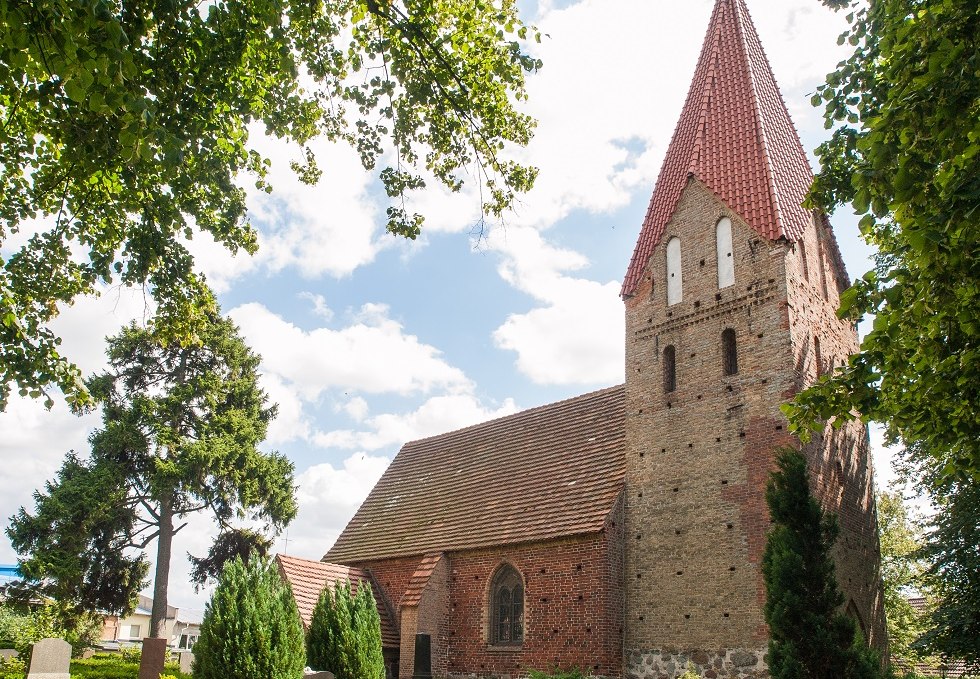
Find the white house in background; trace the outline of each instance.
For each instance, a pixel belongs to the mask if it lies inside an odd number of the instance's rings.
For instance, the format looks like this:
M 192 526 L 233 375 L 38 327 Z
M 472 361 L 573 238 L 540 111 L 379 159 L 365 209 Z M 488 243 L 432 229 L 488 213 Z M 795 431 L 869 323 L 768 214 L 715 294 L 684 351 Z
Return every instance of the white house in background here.
M 132 614 L 121 619 L 117 616 L 105 616 L 102 638 L 102 643 L 139 644 L 149 633 L 153 600 L 149 597 L 139 595 L 137 606 Z M 190 650 L 199 637 L 202 612 L 196 609 L 181 609 L 168 605 L 164 628 L 164 635 L 168 640 L 168 645 L 175 650 Z

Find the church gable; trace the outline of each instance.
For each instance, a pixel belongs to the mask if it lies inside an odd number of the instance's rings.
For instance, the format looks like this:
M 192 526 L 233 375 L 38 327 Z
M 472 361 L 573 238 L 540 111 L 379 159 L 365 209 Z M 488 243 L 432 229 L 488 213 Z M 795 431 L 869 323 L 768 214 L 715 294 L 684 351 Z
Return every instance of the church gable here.
M 624 298 L 633 295 L 648 260 L 659 243 L 690 177 L 695 177 L 764 238 L 798 240 L 813 221 L 811 213 L 800 206 L 812 181 L 813 174 L 743 0 L 717 1 L 689 93 L 662 166 L 622 289 Z
M 475 426 L 405 444 L 324 559 L 332 562 L 361 563 L 388 558 L 528 542 L 601 531 L 622 487 L 624 470 L 624 390 L 621 385 L 526 411 Z

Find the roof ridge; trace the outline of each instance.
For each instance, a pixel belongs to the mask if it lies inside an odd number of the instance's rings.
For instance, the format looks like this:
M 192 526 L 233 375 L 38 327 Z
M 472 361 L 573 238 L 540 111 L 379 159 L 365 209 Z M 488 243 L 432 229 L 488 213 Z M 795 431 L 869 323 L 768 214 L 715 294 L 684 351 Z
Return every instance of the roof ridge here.
M 437 440 L 443 438 L 457 435 L 514 418 L 526 416 L 543 411 L 569 405 L 581 400 L 586 400 L 597 397 L 606 393 L 610 393 L 624 389 L 625 384 L 618 384 L 564 399 L 524 409 L 510 414 L 504 415 L 446 432 L 406 441 L 402 447 Z

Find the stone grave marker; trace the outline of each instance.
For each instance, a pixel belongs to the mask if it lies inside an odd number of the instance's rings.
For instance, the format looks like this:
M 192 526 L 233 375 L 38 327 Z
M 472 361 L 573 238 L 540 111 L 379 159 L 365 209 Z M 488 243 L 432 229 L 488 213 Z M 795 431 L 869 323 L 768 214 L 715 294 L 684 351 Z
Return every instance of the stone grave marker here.
M 143 639 L 142 650 L 138 679 L 158 679 L 163 672 L 164 668 L 167 650 L 167 639 L 147 637 Z
M 186 651 L 179 654 L 179 668 L 181 673 L 186 674 L 191 674 L 194 656 L 192 652 Z
M 69 679 L 69 673 L 71 653 L 71 645 L 62 639 L 46 638 L 34 644 L 31 656 L 30 669 L 26 679 Z
M 0 659 L 9 659 L 18 657 L 18 652 L 14 649 L 0 649 Z

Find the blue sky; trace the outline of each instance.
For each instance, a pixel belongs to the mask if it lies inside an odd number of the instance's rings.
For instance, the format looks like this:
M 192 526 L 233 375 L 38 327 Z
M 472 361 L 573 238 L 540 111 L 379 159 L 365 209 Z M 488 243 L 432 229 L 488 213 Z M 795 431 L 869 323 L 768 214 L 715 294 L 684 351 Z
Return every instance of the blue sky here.
M 307 558 L 321 557 L 403 442 L 623 381 L 623 321 L 619 290 L 659 167 L 681 108 L 707 25 L 713 0 L 678 3 L 649 0 L 526 1 L 526 15 L 548 35 L 538 50 L 546 67 L 529 81 L 531 100 L 525 109 L 541 121 L 534 143 L 517 155 L 542 169 L 538 185 L 505 220 L 478 239 L 472 237 L 479 200 L 472 191 L 454 196 L 430 189 L 412 205 L 429 217 L 422 237 L 413 243 L 383 233 L 384 208 L 375 179 L 362 171 L 349 148 L 319 146 L 323 179 L 318 187 L 304 187 L 289 175 L 288 162 L 299 153 L 255 134 L 252 141 L 274 159 L 273 195 L 251 194 L 248 208 L 261 235 L 259 255 L 233 257 L 198 238 L 193 245 L 198 261 L 248 342 L 263 356 L 263 385 L 282 411 L 265 446 L 286 453 L 296 464 L 300 514 L 276 549 Z M 844 22 L 814 0 L 747 0 L 805 148 L 813 149 L 825 136 L 819 112 L 809 106 L 809 96 L 846 53 L 835 44 Z M 86 437 L 98 417 L 75 418 L 60 403 L 49 413 L 35 402 L 16 400 L 0 419 L 0 516 L 9 517 L 57 469 L 67 449 L 86 450 Z M 55 323 L 68 351 L 87 373 L 102 368 L 103 339 L 129 320 L 146 318 L 147 302 L 141 292 L 111 288 L 99 298 L 81 300 Z M 203 553 L 214 533 L 207 522 L 196 518 L 178 538 L 171 578 L 171 604 L 195 607 L 206 599 L 188 586 L 183 552 Z M 839 214 L 833 219 L 849 272 L 857 276 L 867 269 L 870 249 L 859 240 L 853 216 Z M 4 538 L 0 543 L 0 562 L 13 563 L 15 556 Z M 879 450 L 878 474 L 887 469 L 887 454 Z

